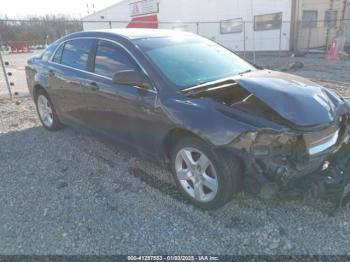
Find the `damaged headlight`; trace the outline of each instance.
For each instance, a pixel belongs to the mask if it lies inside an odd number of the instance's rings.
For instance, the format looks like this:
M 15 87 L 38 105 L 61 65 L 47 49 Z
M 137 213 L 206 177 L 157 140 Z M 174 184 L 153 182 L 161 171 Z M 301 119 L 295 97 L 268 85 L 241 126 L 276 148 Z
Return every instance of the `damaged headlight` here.
M 249 132 L 242 134 L 239 138 L 235 140 L 232 146 L 237 149 L 244 150 L 248 153 L 256 157 L 261 157 L 274 155 L 278 154 L 280 156 L 286 155 L 286 154 L 290 155 L 295 147 L 297 146 L 298 139 L 298 135 L 288 132 L 279 132 L 271 130 L 263 130 L 256 132 Z
M 290 179 L 299 175 L 299 172 L 295 171 L 299 169 L 299 165 L 304 162 L 306 150 L 301 136 L 297 134 L 285 131 L 276 131 L 268 129 L 264 129 L 257 132 L 248 132 L 241 135 L 232 145 L 233 148 L 239 151 L 246 162 L 247 172 L 254 176 L 258 180 L 262 181 L 266 180 L 266 184 L 273 181 L 279 184 L 286 184 Z M 264 182 L 260 182 L 260 184 L 264 184 Z

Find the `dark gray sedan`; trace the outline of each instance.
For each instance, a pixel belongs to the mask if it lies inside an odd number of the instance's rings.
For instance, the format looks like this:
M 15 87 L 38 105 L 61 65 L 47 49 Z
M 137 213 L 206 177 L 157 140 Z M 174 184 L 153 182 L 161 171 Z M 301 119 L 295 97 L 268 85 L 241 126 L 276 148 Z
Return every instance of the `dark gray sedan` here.
M 333 92 L 315 83 L 297 76 L 262 69 L 247 62 L 223 47 L 202 37 L 189 33 L 161 30 L 139 29 L 118 29 L 74 33 L 60 39 L 49 46 L 43 53 L 28 60 L 26 71 L 29 89 L 35 101 L 40 119 L 44 127 L 49 130 L 58 130 L 64 125 L 72 125 L 87 128 L 112 141 L 126 144 L 143 154 L 168 161 L 175 180 L 182 193 L 194 204 L 203 208 L 215 208 L 224 204 L 243 187 L 263 197 L 277 196 L 282 192 L 309 188 L 316 184 L 318 189 L 325 186 L 337 187 L 338 200 L 343 200 L 349 191 L 343 171 L 331 164 L 329 159 L 349 141 L 349 103 Z

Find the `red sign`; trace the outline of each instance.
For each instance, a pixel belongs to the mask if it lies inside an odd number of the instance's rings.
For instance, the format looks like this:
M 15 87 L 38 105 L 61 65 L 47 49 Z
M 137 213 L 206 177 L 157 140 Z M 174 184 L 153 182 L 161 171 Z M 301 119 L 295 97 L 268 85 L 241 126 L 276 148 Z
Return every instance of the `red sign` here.
M 131 22 L 128 24 L 127 28 L 158 28 L 158 24 L 157 15 L 149 15 L 151 16 L 136 17 L 132 18 Z

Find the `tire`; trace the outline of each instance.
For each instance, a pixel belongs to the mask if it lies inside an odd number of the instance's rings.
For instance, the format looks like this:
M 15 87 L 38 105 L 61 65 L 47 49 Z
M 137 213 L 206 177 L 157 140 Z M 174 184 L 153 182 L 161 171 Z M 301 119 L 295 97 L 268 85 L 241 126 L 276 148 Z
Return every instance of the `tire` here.
M 40 120 L 42 124 L 47 130 L 51 131 L 55 131 L 61 129 L 63 126 L 59 120 L 50 98 L 49 97 L 47 93 L 44 89 L 39 89 L 35 97 L 35 102 L 38 115 Z
M 170 157 L 170 164 L 173 177 L 179 189 L 186 199 L 196 206 L 205 209 L 215 209 L 220 207 L 227 203 L 235 194 L 242 189 L 242 167 L 240 162 L 235 156 L 226 154 L 222 152 L 213 151 L 209 145 L 196 137 L 186 137 L 177 142 L 172 151 Z M 183 160 L 187 155 L 187 161 Z M 206 163 L 206 158 L 210 163 Z M 192 161 L 189 160 L 192 156 Z

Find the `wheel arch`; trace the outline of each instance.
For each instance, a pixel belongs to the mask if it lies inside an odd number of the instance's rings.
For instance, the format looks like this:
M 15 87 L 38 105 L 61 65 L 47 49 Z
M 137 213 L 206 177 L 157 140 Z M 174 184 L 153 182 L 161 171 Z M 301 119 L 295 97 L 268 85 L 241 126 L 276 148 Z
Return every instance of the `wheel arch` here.
M 227 156 L 227 155 L 231 154 L 237 158 L 240 163 L 243 170 L 245 169 L 245 162 L 242 156 L 243 155 L 237 154 L 239 153 L 229 151 L 227 148 L 223 147 L 216 147 L 206 139 L 205 139 L 199 135 L 193 132 L 183 128 L 174 128 L 169 131 L 165 137 L 163 141 L 163 152 L 165 155 L 165 160 L 169 162 L 172 146 L 174 146 L 176 142 L 183 138 L 188 137 L 193 137 L 199 139 L 203 142 L 213 147 L 214 150 L 217 150 L 222 153 L 222 154 Z
M 38 83 L 34 85 L 33 90 L 33 98 L 36 99 L 37 95 L 39 91 L 40 90 L 45 90 L 43 91 L 47 92 L 43 86 L 40 84 Z
M 208 144 L 210 144 L 210 143 L 197 134 L 194 133 L 194 132 L 187 130 L 183 128 L 173 128 L 167 133 L 163 141 L 163 151 L 165 155 L 167 160 L 169 160 L 171 152 L 172 147 L 176 141 L 177 141 L 182 138 L 187 137 L 194 137 L 199 139 Z
M 243 172 L 241 159 L 237 157 L 229 151 L 227 147 L 216 146 L 211 143 L 209 143 L 199 135 L 186 129 L 176 128 L 169 131 L 164 142 L 164 150 L 168 160 L 169 160 L 169 166 L 176 183 L 179 188 L 184 194 L 187 199 L 201 208 L 210 209 L 219 207 L 231 200 L 235 193 L 239 192 L 243 187 Z M 192 141 L 191 137 L 198 139 L 193 143 L 193 147 L 198 149 L 208 157 L 214 166 L 219 175 L 222 179 L 218 188 L 221 189 L 214 198 L 214 202 L 207 205 L 203 202 L 198 202 L 198 200 L 191 198 L 182 186 L 177 175 L 178 168 L 176 166 L 177 152 L 171 151 L 173 145 L 178 151 Z M 176 146 L 176 142 L 185 136 L 188 140 L 181 143 Z M 204 145 L 200 142 L 203 142 L 207 145 Z

